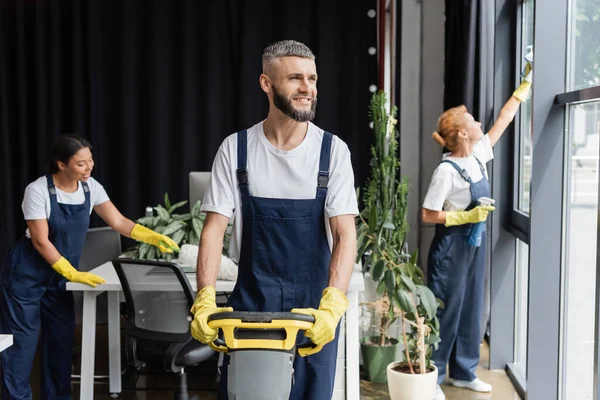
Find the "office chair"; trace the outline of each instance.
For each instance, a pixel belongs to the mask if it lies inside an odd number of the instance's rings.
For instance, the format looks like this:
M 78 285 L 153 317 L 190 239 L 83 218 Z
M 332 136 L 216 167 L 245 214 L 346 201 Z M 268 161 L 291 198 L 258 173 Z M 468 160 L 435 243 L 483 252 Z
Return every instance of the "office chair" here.
M 174 398 L 178 400 L 189 400 L 185 368 L 196 365 L 216 355 L 210 347 L 195 340 L 190 333 L 190 326 L 193 316 L 189 311 L 194 301 L 194 297 L 189 281 L 179 266 L 173 263 L 120 258 L 112 261 L 121 284 L 126 302 L 125 309 L 125 325 L 127 358 L 130 365 L 139 370 L 149 363 L 160 363 L 165 371 L 179 374 L 180 380 Z

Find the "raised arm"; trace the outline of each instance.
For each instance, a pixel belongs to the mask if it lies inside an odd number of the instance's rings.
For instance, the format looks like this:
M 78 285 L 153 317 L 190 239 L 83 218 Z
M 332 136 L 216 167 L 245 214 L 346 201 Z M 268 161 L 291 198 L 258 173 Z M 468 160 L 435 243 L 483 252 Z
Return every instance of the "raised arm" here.
M 528 64 L 528 72 L 521 82 L 519 87 L 514 91 L 511 97 L 502 108 L 496 121 L 488 133 L 491 146 L 495 145 L 505 131 L 508 126 L 513 120 L 522 102 L 526 100 L 529 94 L 531 87 L 531 80 L 532 68 L 530 64 Z

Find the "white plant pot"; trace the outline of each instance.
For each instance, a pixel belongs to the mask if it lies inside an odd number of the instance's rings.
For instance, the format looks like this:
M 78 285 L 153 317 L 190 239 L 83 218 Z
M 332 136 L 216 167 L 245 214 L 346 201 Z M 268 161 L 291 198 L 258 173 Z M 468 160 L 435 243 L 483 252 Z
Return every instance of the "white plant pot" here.
M 389 393 L 391 400 L 432 400 L 435 394 L 438 372 L 437 368 L 433 366 L 434 370 L 425 374 L 408 374 L 397 372 L 392 369 L 401 362 L 395 362 L 387 365 L 387 378 Z

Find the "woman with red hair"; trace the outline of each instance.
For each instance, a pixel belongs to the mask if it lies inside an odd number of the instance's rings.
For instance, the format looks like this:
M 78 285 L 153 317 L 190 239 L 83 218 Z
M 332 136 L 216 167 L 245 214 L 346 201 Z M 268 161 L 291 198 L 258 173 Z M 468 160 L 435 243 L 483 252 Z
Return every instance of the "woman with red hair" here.
M 446 374 L 446 364 L 450 364 L 450 376 L 454 386 L 463 387 L 480 392 L 491 392 L 492 386 L 478 379 L 475 373 L 479 361 L 480 325 L 483 303 L 486 251 L 485 222 L 489 212 L 495 210 L 491 205 L 478 205 L 479 199 L 491 196 L 486 165 L 493 157 L 492 149 L 513 119 L 521 103 L 527 99 L 531 83 L 526 77 L 501 110 L 498 119 L 487 134 L 483 134 L 480 122 L 476 121 L 464 106 L 454 107 L 444 112 L 438 120 L 437 131 L 433 133 L 433 140 L 450 151 L 443 155 L 441 162 L 434 172 L 422 209 L 422 221 L 436 224 L 435 235 L 430 248 L 428 259 L 428 284 L 435 295 L 444 302 L 445 307 L 438 312 L 441 341 L 439 347 L 433 354 L 432 358 L 439 371 L 437 388 L 435 400 L 444 400 L 445 396 L 439 385 L 444 381 Z

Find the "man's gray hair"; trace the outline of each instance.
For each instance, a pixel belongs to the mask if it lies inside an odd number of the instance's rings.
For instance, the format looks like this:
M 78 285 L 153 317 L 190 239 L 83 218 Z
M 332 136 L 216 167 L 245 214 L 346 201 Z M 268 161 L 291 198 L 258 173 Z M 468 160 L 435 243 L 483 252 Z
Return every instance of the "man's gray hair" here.
M 262 57 L 262 63 L 263 73 L 266 73 L 266 69 L 267 65 L 277 58 L 293 56 L 314 60 L 315 57 L 312 51 L 304 44 L 293 40 L 283 40 L 272 44 L 265 48 Z

